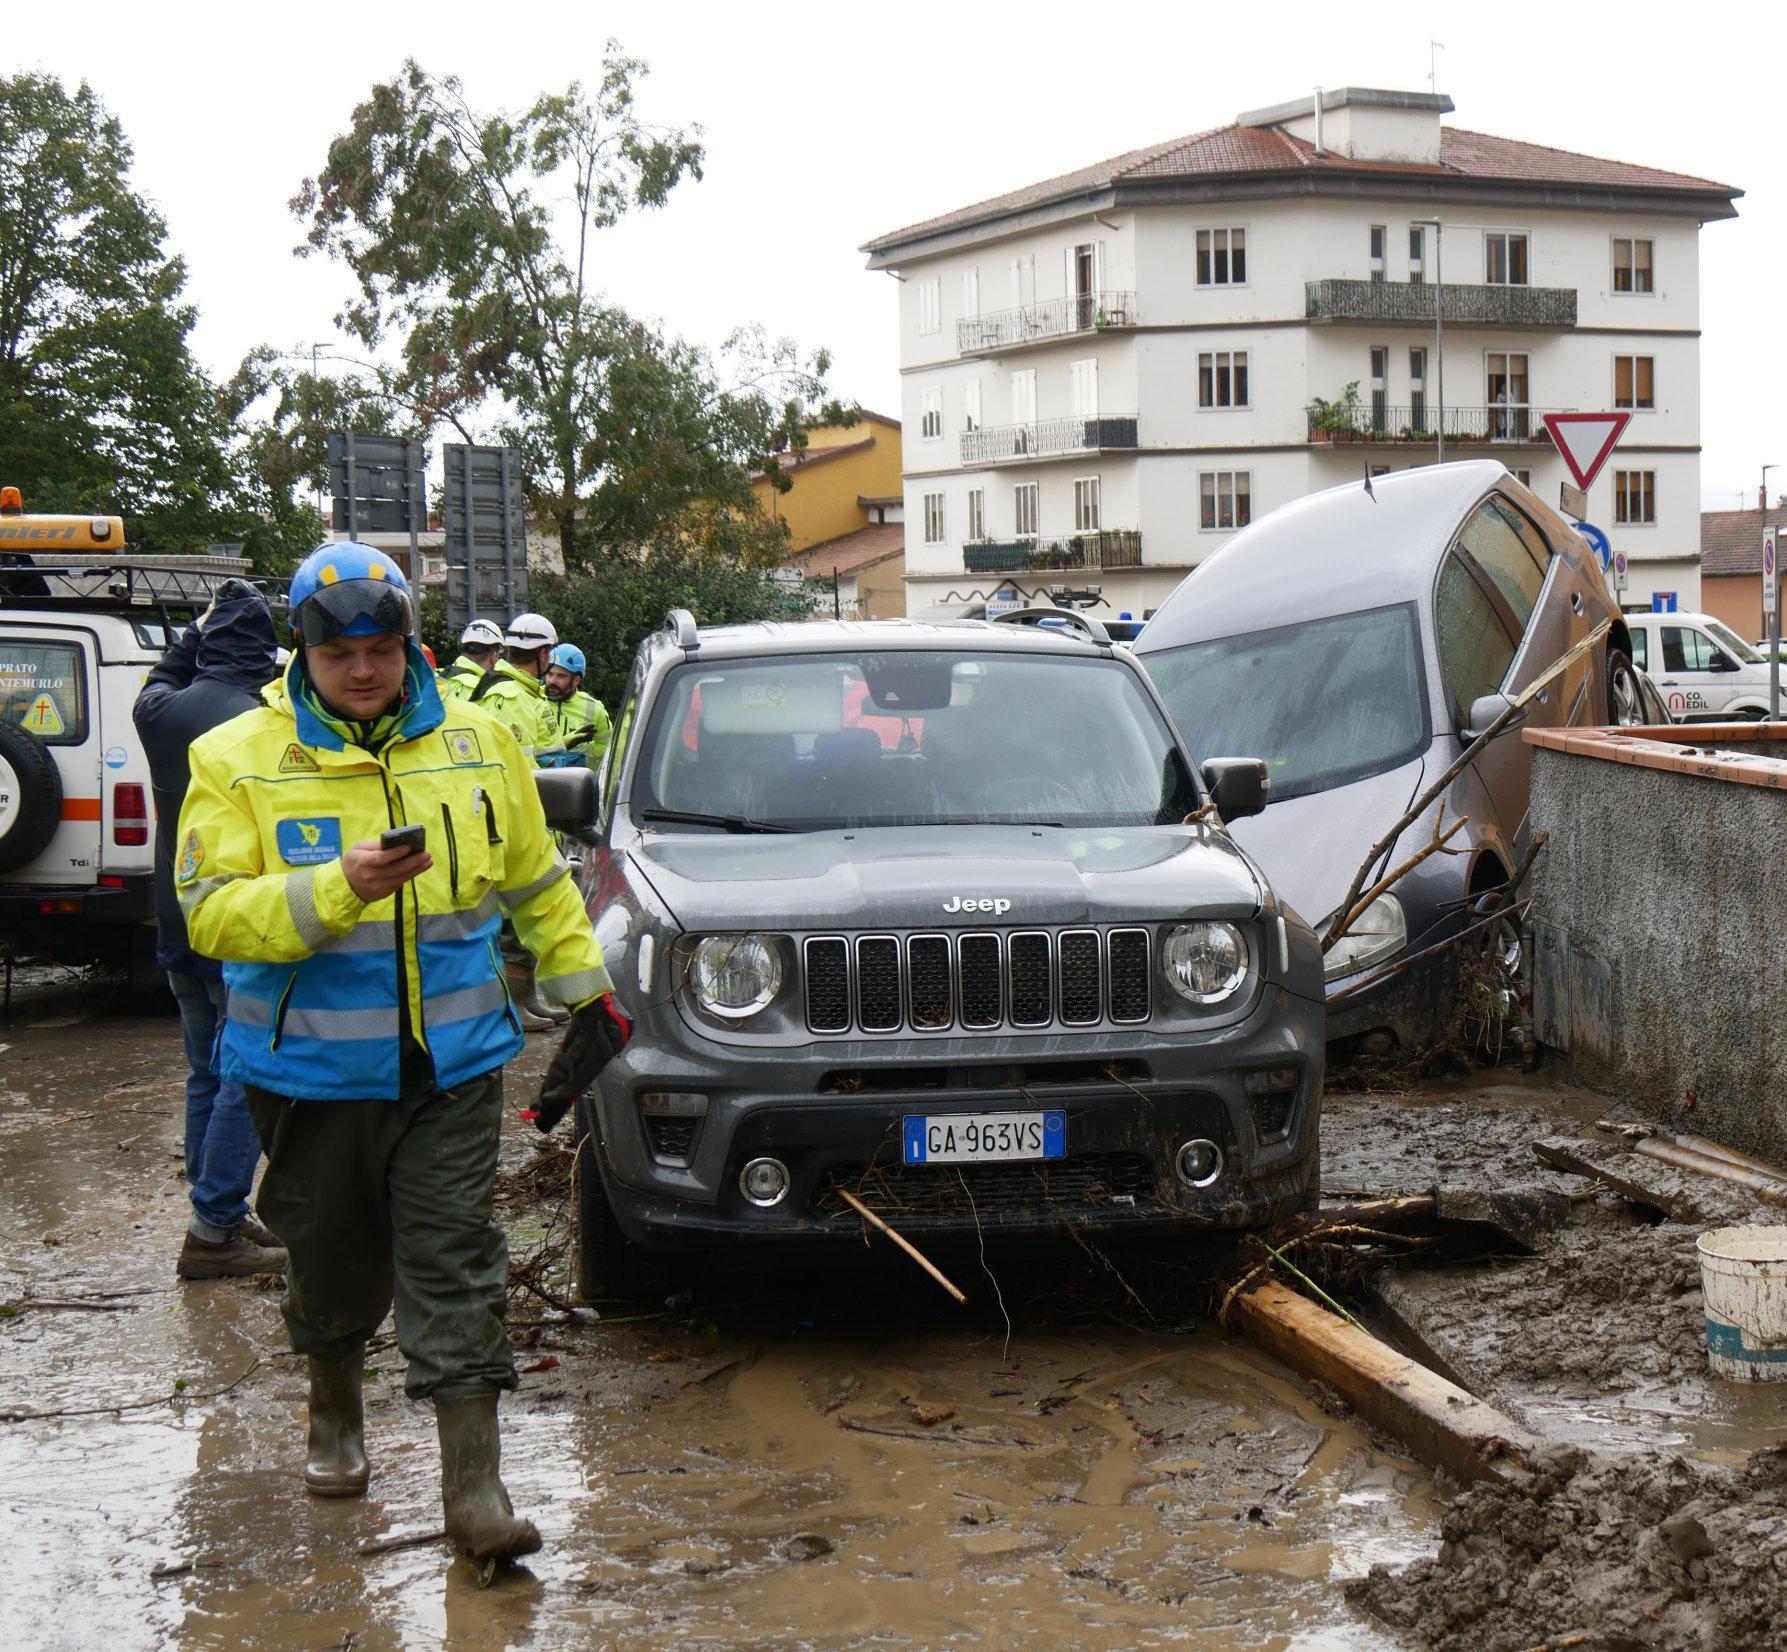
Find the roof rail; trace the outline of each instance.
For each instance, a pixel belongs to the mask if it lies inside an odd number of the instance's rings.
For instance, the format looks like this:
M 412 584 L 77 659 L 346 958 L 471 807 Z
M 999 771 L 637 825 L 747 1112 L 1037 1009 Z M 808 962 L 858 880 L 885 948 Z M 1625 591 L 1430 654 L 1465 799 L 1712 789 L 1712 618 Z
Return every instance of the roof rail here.
M 1108 648 L 1114 646 L 1103 623 L 1077 610 L 1046 606 L 1033 606 L 996 615 L 991 622 L 1053 628 L 1064 625 L 1078 628 L 1094 644 Z
M 664 629 L 670 633 L 675 644 L 687 651 L 693 652 L 699 648 L 700 642 L 698 628 L 693 614 L 688 609 L 674 608 L 666 614 Z
M 275 606 L 283 602 L 286 581 L 257 577 L 248 559 L 210 556 L 111 556 L 96 554 L 40 552 L 28 555 L 0 554 L 0 607 L 88 607 L 115 611 L 121 608 L 203 608 L 210 605 L 224 579 L 247 577 L 263 589 Z

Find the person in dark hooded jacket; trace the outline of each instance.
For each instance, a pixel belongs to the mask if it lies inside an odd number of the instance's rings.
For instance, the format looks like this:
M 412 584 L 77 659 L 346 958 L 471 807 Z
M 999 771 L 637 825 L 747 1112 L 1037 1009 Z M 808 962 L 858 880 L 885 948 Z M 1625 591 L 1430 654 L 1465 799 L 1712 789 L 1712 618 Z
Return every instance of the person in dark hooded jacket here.
M 282 1271 L 287 1258 L 274 1237 L 251 1216 L 248 1200 L 261 1150 L 240 1083 L 221 1079 L 216 1057 L 226 1001 L 220 963 L 191 951 L 174 884 L 174 835 L 189 781 L 188 750 L 201 735 L 259 704 L 260 691 L 278 672 L 273 620 L 265 599 L 250 584 L 224 581 L 212 606 L 171 645 L 148 677 L 134 707 L 134 721 L 148 757 L 157 812 L 154 890 L 158 925 L 157 957 L 179 1006 L 188 1068 L 184 1159 L 193 1212 L 175 1270 L 187 1280 Z

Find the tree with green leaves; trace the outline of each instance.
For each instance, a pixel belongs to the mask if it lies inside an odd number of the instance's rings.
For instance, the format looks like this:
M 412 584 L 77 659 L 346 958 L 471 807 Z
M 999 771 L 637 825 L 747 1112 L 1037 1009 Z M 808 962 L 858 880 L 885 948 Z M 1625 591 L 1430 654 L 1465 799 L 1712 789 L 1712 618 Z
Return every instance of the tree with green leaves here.
M 307 226 L 306 248 L 342 259 L 357 279 L 359 294 L 337 321 L 370 352 L 395 351 L 387 393 L 425 423 L 451 424 L 464 437 L 486 409 L 494 412 L 496 437 L 523 450 L 530 482 L 530 512 L 556 539 L 568 567 L 600 561 L 604 551 L 712 523 L 700 505 L 752 515 L 751 475 L 773 467 L 775 453 L 804 442 L 803 425 L 851 416 L 822 402 L 828 359 L 746 329 L 735 336 L 717 358 L 617 309 L 601 296 L 598 234 L 631 211 L 660 207 L 684 178 L 700 178 L 703 156 L 699 129 L 651 126 L 638 111 L 635 91 L 647 68 L 610 41 L 594 91 L 576 83 L 514 115 L 474 110 L 457 78 L 431 76 L 412 60 L 392 80 L 377 84 L 291 205 Z M 753 536 L 757 555 L 767 555 L 778 537 L 767 522 Z
M 124 514 L 131 539 L 146 549 L 183 549 L 212 537 L 219 503 L 232 493 L 227 430 L 187 342 L 196 314 L 184 298 L 185 269 L 165 248 L 166 224 L 130 185 L 131 150 L 120 126 L 85 83 L 71 93 L 52 77 L 28 73 L 0 79 L 0 454 L 5 456 L 5 482 L 21 487 L 30 509 Z

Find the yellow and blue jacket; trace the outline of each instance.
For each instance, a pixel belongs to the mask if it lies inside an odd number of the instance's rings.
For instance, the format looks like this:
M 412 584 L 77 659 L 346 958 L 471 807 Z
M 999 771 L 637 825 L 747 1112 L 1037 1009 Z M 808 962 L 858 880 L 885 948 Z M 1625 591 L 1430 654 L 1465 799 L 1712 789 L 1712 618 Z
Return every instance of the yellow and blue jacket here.
M 547 827 L 529 763 L 504 723 L 475 705 L 444 701 L 414 645 L 404 699 L 376 753 L 358 745 L 314 702 L 298 656 L 258 707 L 203 735 L 191 748 L 191 783 L 180 815 L 174 880 L 194 950 L 224 961 L 228 1000 L 221 1055 L 223 1077 L 304 1099 L 396 1098 L 401 1092 L 402 1041 L 406 1031 L 430 1053 L 437 1082 L 446 1089 L 511 1060 L 524 1043 L 497 944 L 505 913 L 538 963 L 538 984 L 551 999 L 573 1007 L 610 991 L 611 983 L 576 885 Z M 348 885 L 340 860 L 344 848 L 399 824 L 424 824 L 433 865 L 391 897 L 364 904 Z

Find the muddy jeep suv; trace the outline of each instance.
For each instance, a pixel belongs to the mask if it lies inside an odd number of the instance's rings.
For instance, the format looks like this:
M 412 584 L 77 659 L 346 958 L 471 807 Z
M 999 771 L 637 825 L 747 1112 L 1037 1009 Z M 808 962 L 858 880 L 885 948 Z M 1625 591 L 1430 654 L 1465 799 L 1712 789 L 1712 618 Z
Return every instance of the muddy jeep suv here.
M 1322 957 L 1306 923 L 1283 907 L 1219 821 L 1264 806 L 1264 770 L 1248 759 L 1194 764 L 1139 664 L 1082 617 L 1033 612 L 996 622 L 754 625 L 703 632 L 680 610 L 639 650 L 602 774 L 541 777 L 553 822 L 584 837 L 590 910 L 635 1036 L 579 1107 L 581 1287 L 590 1298 L 640 1288 L 654 1254 L 861 1242 L 846 1190 L 914 1237 L 1200 1230 L 1265 1224 L 1301 1206 L 1315 1188 L 1323 1042 Z

